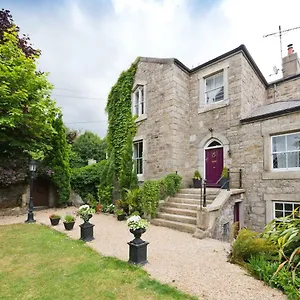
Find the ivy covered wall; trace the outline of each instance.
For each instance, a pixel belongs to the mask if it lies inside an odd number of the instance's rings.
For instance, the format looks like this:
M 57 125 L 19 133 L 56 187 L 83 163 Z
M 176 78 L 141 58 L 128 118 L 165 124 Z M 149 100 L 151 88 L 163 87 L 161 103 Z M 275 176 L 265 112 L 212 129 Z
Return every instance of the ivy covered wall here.
M 139 59 L 135 59 L 137 60 L 131 65 L 129 69 L 121 73 L 116 83 L 112 88 L 109 94 L 106 110 L 108 117 L 107 148 L 109 158 L 112 162 L 114 169 L 115 187 L 119 188 L 121 182 L 120 191 L 122 196 L 122 189 L 131 188 L 131 183 L 136 181 L 136 179 L 132 173 L 132 168 L 128 167 L 128 163 L 132 162 L 132 148 L 128 147 L 128 140 L 132 141 L 132 137 L 136 134 L 136 128 L 132 114 L 131 97 L 133 87 Z M 125 159 L 129 161 L 124 161 Z

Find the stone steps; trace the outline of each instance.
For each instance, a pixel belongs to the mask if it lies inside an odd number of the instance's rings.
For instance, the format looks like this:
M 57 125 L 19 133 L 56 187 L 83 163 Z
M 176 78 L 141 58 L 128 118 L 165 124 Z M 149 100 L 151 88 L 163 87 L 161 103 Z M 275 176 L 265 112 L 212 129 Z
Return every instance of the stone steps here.
M 162 219 L 156 218 L 158 219 L 153 219 L 151 220 L 151 224 L 158 226 L 168 227 L 169 228 L 184 232 L 191 233 L 191 234 L 195 232 L 196 228 L 196 225 L 182 223 L 180 222 L 173 221 Z
M 157 217 L 161 219 L 173 221 L 187 224 L 191 224 L 196 225 L 196 218 L 194 217 L 182 215 L 174 214 L 165 213 L 159 212 L 161 213 L 158 213 Z
M 158 226 L 162 226 L 174 229 L 181 231 L 190 233 L 194 233 L 196 229 L 197 219 L 197 209 L 200 204 L 200 189 L 182 189 L 175 195 L 169 198 L 160 208 L 160 210 L 156 218 L 152 219 L 151 223 Z M 211 204 L 219 192 L 219 189 L 208 188 L 206 200 L 207 200 L 207 205 Z
M 191 188 L 189 189 L 183 189 L 179 190 L 177 194 L 195 194 L 200 195 L 200 193 L 201 189 L 195 189 Z M 208 194 L 212 194 L 217 195 L 219 193 L 220 189 L 216 188 L 206 188 L 206 193 Z
M 194 210 L 190 210 L 174 208 L 166 206 L 162 206 L 160 210 L 161 212 L 170 214 L 179 215 L 188 216 L 196 218 L 197 216 L 197 212 Z
M 200 203 L 200 198 L 198 199 L 188 199 L 184 198 L 170 197 L 167 203 L 183 203 L 188 204 L 199 205 Z M 207 199 L 206 197 L 206 200 L 207 204 L 213 203 L 211 202 L 215 199 Z

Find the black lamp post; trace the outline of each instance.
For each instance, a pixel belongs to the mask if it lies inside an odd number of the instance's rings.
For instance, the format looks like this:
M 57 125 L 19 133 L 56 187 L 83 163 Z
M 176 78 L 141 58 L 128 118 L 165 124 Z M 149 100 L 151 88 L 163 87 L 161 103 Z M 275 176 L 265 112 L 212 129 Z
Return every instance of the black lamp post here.
M 36 161 L 32 159 L 29 164 L 30 178 L 30 195 L 28 213 L 28 217 L 25 223 L 32 223 L 37 222 L 34 220 L 33 207 L 33 184 L 34 174 L 36 171 L 37 165 Z

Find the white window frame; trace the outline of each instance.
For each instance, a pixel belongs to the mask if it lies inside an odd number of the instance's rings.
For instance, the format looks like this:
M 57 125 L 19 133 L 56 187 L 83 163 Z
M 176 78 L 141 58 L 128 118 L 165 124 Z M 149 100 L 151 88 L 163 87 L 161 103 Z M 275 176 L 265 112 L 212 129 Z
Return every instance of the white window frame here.
M 224 70 L 221 70 L 204 78 L 205 80 L 205 105 L 210 105 L 214 104 L 219 103 L 225 100 L 225 89 L 224 74 Z M 207 97 L 208 97 L 208 94 L 221 88 L 222 88 L 223 88 L 223 98 L 220 100 L 216 101 L 215 102 L 213 98 L 212 101 L 209 101 Z M 212 79 L 213 81 L 213 88 L 209 90 L 207 90 L 207 86 L 206 84 L 208 79 Z M 220 76 L 222 73 L 222 84 L 218 86 L 216 86 L 216 77 Z
M 287 150 L 287 136 L 295 134 L 299 134 L 300 136 L 300 132 L 291 132 L 293 133 L 288 133 L 276 135 L 272 135 L 271 138 L 271 156 L 270 160 L 271 164 L 271 170 L 276 172 L 289 171 L 299 171 L 300 169 L 300 167 L 288 167 L 288 157 L 286 154 L 286 167 L 284 168 L 274 168 L 273 161 L 273 154 L 284 153 L 299 152 L 300 155 L 300 149 L 298 150 Z M 279 151 L 273 152 L 273 138 L 277 137 L 281 137 L 279 136 L 285 136 L 285 151 Z
M 144 174 L 144 143 L 143 139 L 139 139 L 141 140 L 135 140 L 133 143 L 133 158 L 135 162 L 137 169 L 137 175 L 139 176 L 143 176 Z M 138 160 L 142 161 L 141 162 L 142 173 L 138 173 Z M 141 157 L 137 156 L 139 155 L 139 151 L 138 146 L 140 144 L 142 144 L 142 155 Z M 137 145 L 137 149 L 136 147 Z
M 146 114 L 146 101 L 145 94 L 146 96 L 145 89 L 145 85 L 141 84 L 137 84 L 134 89 L 133 92 L 132 101 L 133 115 L 140 117 Z
M 205 69 L 199 71 L 198 75 L 199 85 L 199 104 L 198 113 L 204 113 L 208 111 L 228 106 L 229 104 L 229 91 L 228 76 L 229 64 L 229 60 L 227 59 L 228 60 L 221 61 L 205 68 Z M 215 74 L 219 73 L 223 72 L 224 97 L 222 101 L 220 101 L 212 103 L 206 103 L 206 79 Z
M 273 219 L 277 219 L 280 217 L 276 217 L 276 211 L 281 211 L 283 212 L 283 217 L 285 217 L 292 214 L 295 209 L 295 205 L 296 205 L 300 206 L 300 202 L 284 201 L 286 202 L 280 201 L 273 201 Z M 291 204 L 292 206 L 292 212 L 288 211 L 289 213 L 286 214 L 287 211 L 285 209 L 285 204 Z M 277 210 L 275 208 L 276 204 L 281 204 L 283 205 L 283 209 L 281 210 L 277 209 Z

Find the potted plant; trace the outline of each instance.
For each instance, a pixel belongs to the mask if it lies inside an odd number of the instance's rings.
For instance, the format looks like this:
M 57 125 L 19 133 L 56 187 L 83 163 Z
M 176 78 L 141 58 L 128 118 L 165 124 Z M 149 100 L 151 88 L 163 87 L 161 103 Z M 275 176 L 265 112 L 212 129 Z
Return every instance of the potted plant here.
M 72 230 L 74 226 L 75 222 L 75 216 L 68 214 L 64 217 L 64 221 L 63 223 L 66 230 Z
M 220 184 L 222 189 L 227 189 L 229 185 L 228 174 L 228 168 L 226 167 L 224 167 L 221 174 Z
M 193 187 L 196 188 L 201 188 L 202 182 L 202 180 L 200 172 L 197 170 L 195 170 L 193 180 Z
M 147 220 L 143 219 L 138 215 L 132 215 L 131 217 L 127 219 L 127 224 L 129 228 L 131 233 L 133 234 L 135 238 L 133 240 L 128 243 L 129 247 L 129 263 L 143 265 L 147 263 L 147 247 L 149 243 L 141 239 L 141 235 L 145 232 L 147 227 L 148 227 L 149 223 Z
M 115 209 L 115 212 L 114 212 L 117 217 L 118 222 L 119 221 L 121 221 L 125 220 L 126 216 L 126 214 L 124 210 L 125 209 L 119 208 L 121 209 Z
M 111 204 L 107 206 L 107 212 L 111 214 L 115 213 L 114 212 L 115 207 L 114 204 Z
M 99 202 L 96 206 L 96 213 L 100 214 L 99 213 L 101 212 L 102 206 Z
M 54 226 L 58 225 L 61 218 L 61 216 L 56 214 L 52 214 L 48 217 L 50 218 L 51 225 Z
M 133 215 L 127 219 L 127 224 L 131 233 L 133 234 L 135 238 L 132 242 L 135 244 L 139 244 L 142 242 L 143 242 L 140 238 L 143 233 L 145 233 L 147 226 L 148 228 L 149 223 L 147 220 L 143 219 L 138 215 Z
M 92 217 L 95 212 L 95 210 L 88 205 L 86 204 L 81 206 L 80 206 L 77 212 L 77 215 L 81 218 L 83 219 L 84 223 L 80 225 L 79 225 L 81 229 L 81 235 L 80 239 L 84 241 L 90 241 L 94 239 L 93 234 L 93 229 L 94 225 L 89 223 L 89 221 Z

